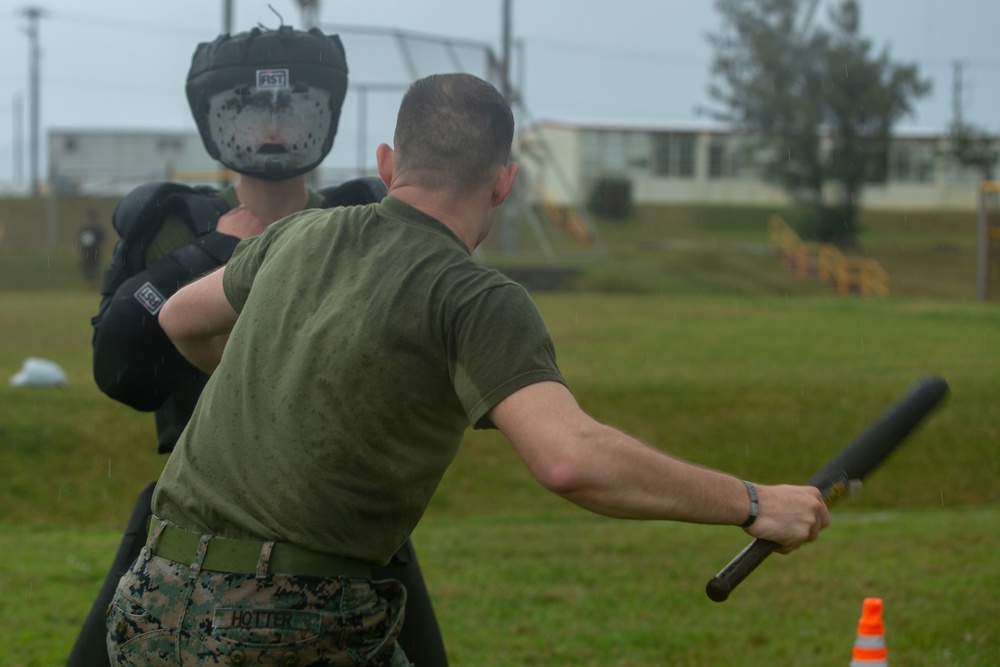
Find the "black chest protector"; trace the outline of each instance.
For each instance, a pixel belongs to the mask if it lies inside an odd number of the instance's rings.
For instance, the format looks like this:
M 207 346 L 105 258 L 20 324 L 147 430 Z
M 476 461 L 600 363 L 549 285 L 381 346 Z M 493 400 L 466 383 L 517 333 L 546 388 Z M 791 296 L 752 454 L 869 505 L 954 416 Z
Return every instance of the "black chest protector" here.
M 197 238 L 215 230 L 219 218 L 230 209 L 230 205 L 219 194 L 219 190 L 208 186 L 191 186 L 169 182 L 154 182 L 137 187 L 119 201 L 113 214 L 112 223 L 119 236 L 110 264 L 105 275 L 101 293 L 106 296 L 113 294 L 126 279 L 146 269 L 146 252 L 168 218 L 175 217 L 183 221 Z M 386 188 L 380 179 L 368 177 L 350 180 L 342 184 L 321 189 L 317 192 L 322 198 L 321 208 L 330 208 L 375 203 L 385 196 Z
M 110 397 L 141 411 L 156 411 L 158 450 L 169 453 L 189 418 L 208 377 L 183 359 L 157 324 L 157 314 L 164 301 L 181 286 L 227 262 L 240 239 L 216 232 L 217 222 L 231 207 L 216 189 L 162 182 L 143 185 L 122 198 L 115 210 L 112 222 L 120 237 L 105 276 L 100 307 L 92 322 L 94 326 L 94 379 L 100 389 Z M 354 180 L 318 191 L 323 208 L 374 203 L 386 196 L 385 186 L 376 178 Z M 161 232 L 166 219 L 179 219 L 191 230 L 194 240 L 171 250 L 150 266 L 146 265 L 147 250 Z
M 161 229 L 166 219 L 175 217 L 183 221 L 190 229 L 196 238 L 214 230 L 219 218 L 230 209 L 229 204 L 218 194 L 218 190 L 205 186 L 194 187 L 170 182 L 156 182 L 143 185 L 133 190 L 120 200 L 113 213 L 112 224 L 119 236 L 112 258 L 104 279 L 102 294 L 111 295 L 128 278 L 146 269 L 146 251 Z

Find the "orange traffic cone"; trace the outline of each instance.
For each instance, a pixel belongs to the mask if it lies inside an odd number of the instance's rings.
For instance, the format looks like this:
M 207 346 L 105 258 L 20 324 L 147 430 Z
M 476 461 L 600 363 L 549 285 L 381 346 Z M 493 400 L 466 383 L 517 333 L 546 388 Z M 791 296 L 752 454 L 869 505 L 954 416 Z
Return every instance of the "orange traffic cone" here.
M 884 627 L 882 617 L 883 601 L 878 598 L 865 598 L 863 606 L 863 612 L 858 624 L 857 635 L 853 650 L 853 658 L 849 667 L 888 667 L 887 652 Z

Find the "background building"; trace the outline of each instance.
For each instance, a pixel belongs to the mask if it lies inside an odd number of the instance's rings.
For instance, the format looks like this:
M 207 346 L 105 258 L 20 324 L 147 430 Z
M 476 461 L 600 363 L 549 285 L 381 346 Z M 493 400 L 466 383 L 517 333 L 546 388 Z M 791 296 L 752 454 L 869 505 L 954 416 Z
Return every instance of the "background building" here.
M 569 207 L 581 205 L 601 178 L 623 177 L 631 181 L 633 203 L 641 205 L 706 205 L 785 206 L 789 195 L 777 184 L 765 180 L 758 166 L 753 137 L 715 126 L 671 125 L 603 125 L 547 121 L 534 124 L 518 136 L 516 157 L 525 167 L 523 187 L 529 190 L 528 199 Z M 56 129 L 48 133 L 50 180 L 61 194 L 123 194 L 145 182 L 161 180 L 218 185 L 231 176 L 206 153 L 197 132 Z M 865 187 L 862 206 L 873 210 L 977 210 L 979 172 L 962 166 L 950 156 L 948 135 L 903 130 L 898 134 L 891 147 L 888 182 Z M 317 181 L 332 184 L 359 175 L 355 168 L 322 168 Z
M 518 156 L 533 181 L 534 199 L 561 206 L 571 206 L 585 200 L 601 178 L 624 178 L 631 182 L 633 203 L 641 205 L 716 205 L 785 206 L 790 198 L 780 185 L 764 180 L 754 137 L 717 126 L 630 124 L 596 124 L 547 121 L 534 124 L 519 136 Z M 888 182 L 866 185 L 862 207 L 874 210 L 976 210 L 978 203 L 979 172 L 963 167 L 949 154 L 949 135 L 915 131 L 900 131 L 896 136 L 890 151 Z
M 56 185 L 56 194 L 110 195 L 121 196 L 143 183 L 166 180 L 194 185 L 203 184 L 219 187 L 234 181 L 237 176 L 208 155 L 197 132 L 155 130 L 143 131 L 90 130 L 86 129 L 56 129 L 49 132 L 48 140 L 50 172 L 48 182 Z M 336 183 L 355 176 L 358 170 L 351 168 L 326 168 L 321 166 L 315 177 L 317 183 L 324 184 Z
M 59 194 L 123 194 L 143 183 L 162 180 L 187 180 L 190 175 L 213 180 L 213 175 L 222 167 L 207 154 L 198 133 L 178 131 L 131 131 L 68 129 L 54 129 L 48 136 L 50 181 Z

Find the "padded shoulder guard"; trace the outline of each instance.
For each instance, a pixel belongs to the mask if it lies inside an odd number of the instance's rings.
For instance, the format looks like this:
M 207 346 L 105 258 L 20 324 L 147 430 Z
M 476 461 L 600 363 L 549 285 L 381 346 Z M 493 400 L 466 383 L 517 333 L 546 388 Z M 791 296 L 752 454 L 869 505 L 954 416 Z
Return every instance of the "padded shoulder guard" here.
M 147 245 L 154 239 L 167 218 L 173 216 L 181 219 L 188 225 L 196 238 L 214 230 L 220 216 L 231 208 L 213 187 L 201 186 L 195 187 L 169 182 L 153 182 L 137 187 L 119 201 L 113 214 L 112 223 L 120 237 L 106 275 L 102 291 L 104 295 L 113 294 L 117 287 L 128 278 L 145 269 L 145 253 Z
M 382 180 L 376 177 L 365 177 L 350 180 L 335 186 L 324 188 L 317 192 L 323 197 L 322 208 L 330 208 L 378 203 L 387 195 L 387 189 Z

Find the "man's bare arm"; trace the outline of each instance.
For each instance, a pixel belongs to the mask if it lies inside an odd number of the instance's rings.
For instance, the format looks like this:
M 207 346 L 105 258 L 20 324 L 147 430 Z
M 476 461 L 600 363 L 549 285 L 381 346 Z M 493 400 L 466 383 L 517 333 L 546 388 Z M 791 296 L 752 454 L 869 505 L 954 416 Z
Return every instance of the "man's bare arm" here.
M 748 517 L 750 503 L 746 486 L 738 477 L 676 459 L 592 418 L 581 410 L 570 392 L 558 382 L 541 382 L 519 390 L 494 407 L 489 416 L 497 427 L 508 437 L 530 470 L 545 487 L 590 511 L 619 518 L 672 520 L 710 524 L 741 525 Z M 829 523 L 829 515 L 818 490 L 812 487 L 758 485 L 760 516 L 746 532 L 781 544 L 783 553 L 815 538 Z
M 183 287 L 167 300 L 160 312 L 158 318 L 161 327 L 184 357 L 198 368 L 210 373 L 219 365 L 226 342 L 238 316 L 226 298 L 222 286 L 222 280 L 225 268 L 225 266 Z

